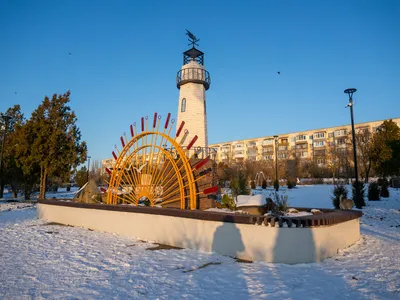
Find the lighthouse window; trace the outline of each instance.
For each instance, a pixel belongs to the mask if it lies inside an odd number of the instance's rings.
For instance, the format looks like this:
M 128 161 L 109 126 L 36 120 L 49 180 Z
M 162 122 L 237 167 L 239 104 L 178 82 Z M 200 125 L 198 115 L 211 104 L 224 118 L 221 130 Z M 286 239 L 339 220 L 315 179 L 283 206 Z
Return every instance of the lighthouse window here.
M 185 112 L 186 110 L 186 98 L 183 98 L 181 104 L 181 112 Z

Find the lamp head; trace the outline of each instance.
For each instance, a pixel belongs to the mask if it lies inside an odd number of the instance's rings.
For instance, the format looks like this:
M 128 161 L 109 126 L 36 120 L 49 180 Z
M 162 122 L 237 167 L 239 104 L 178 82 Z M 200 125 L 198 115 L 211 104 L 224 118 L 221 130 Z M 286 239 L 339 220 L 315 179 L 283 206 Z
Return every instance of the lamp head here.
M 344 93 L 348 94 L 352 94 L 358 90 L 354 88 L 349 88 L 345 90 L 344 89 Z
M 352 101 L 353 92 L 354 93 L 358 90 L 354 88 L 349 88 L 345 90 L 344 89 L 344 93 L 348 94 L 349 96 L 350 101 Z

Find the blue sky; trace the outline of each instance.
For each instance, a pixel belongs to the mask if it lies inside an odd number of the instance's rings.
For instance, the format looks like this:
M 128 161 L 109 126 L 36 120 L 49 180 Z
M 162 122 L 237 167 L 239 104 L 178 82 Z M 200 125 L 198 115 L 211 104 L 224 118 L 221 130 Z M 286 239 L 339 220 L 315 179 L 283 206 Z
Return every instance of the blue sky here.
M 355 86 L 355 122 L 359 122 L 400 117 L 400 1 L 185 1 L 33 1 L 1 0 L 0 8 L 0 112 L 19 102 L 27 118 L 46 96 L 71 90 L 71 107 L 76 112 L 83 139 L 87 141 L 89 154 L 94 159 L 108 158 L 123 131 L 129 132 L 129 125 L 154 112 L 165 115 L 169 112 L 176 117 L 179 91 L 176 87 L 175 77 L 182 64 L 182 52 L 188 49 L 185 28 L 200 38 L 199 49 L 205 52 L 205 65 L 211 76 L 212 81 L 207 97 L 209 143 L 213 143 L 346 124 L 350 122 L 349 111 L 344 108 L 349 100 L 342 90 Z

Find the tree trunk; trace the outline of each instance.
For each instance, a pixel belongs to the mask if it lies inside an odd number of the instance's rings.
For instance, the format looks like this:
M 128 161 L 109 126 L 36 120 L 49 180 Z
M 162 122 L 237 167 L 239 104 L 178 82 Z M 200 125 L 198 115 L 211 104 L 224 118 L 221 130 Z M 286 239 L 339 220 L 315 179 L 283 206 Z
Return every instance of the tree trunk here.
M 27 181 L 25 178 L 24 189 L 24 199 L 26 200 L 30 200 L 31 190 L 31 186 Z
M 42 191 L 42 186 L 43 170 L 43 166 L 40 166 L 40 176 L 39 189 L 40 193 L 39 191 L 39 199 L 41 199 Z
M 45 199 L 46 181 L 47 175 L 47 171 L 46 167 L 41 167 L 40 184 L 40 188 L 39 199 Z
M 365 178 L 365 182 L 368 183 L 369 175 L 372 165 L 370 161 L 367 168 L 366 167 Z
M 11 183 L 11 187 L 13 196 L 13 198 L 17 198 L 18 196 L 18 189 L 16 185 Z
M 4 196 L 5 181 L 3 180 L 2 179 L 0 186 L 0 198 L 3 198 Z

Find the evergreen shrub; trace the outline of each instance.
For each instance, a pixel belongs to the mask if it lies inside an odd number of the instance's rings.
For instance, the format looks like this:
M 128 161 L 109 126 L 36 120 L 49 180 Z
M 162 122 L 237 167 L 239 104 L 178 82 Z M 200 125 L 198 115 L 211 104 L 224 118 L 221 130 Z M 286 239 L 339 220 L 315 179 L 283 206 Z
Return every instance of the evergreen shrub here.
M 346 199 L 348 194 L 348 192 L 346 186 L 343 184 L 339 184 L 335 185 L 333 192 L 332 202 L 335 209 L 340 209 L 340 197 L 342 196 L 343 199 Z
M 256 185 L 254 180 L 253 179 L 250 183 L 251 189 L 256 189 Z
M 356 195 L 356 182 L 353 182 L 352 185 L 352 200 L 353 200 L 356 207 L 358 202 L 361 207 L 366 206 L 364 198 L 365 192 L 365 186 L 364 182 L 358 182 L 360 192 L 358 201 L 357 202 Z
M 288 179 L 287 181 L 287 185 L 288 189 L 291 189 L 295 187 L 296 185 L 296 181 L 292 179 Z
M 372 182 L 369 184 L 368 191 L 368 200 L 372 201 L 376 201 L 380 200 L 380 188 L 377 182 Z
M 267 181 L 264 179 L 262 182 L 262 189 L 266 189 L 267 187 Z
M 383 182 L 380 189 L 380 196 L 384 198 L 388 198 L 389 196 L 389 186 L 387 181 L 385 182 Z
M 233 198 L 230 197 L 226 194 L 224 194 L 222 198 L 221 203 L 223 208 L 227 208 L 233 210 L 235 210 L 236 206 L 234 201 Z

